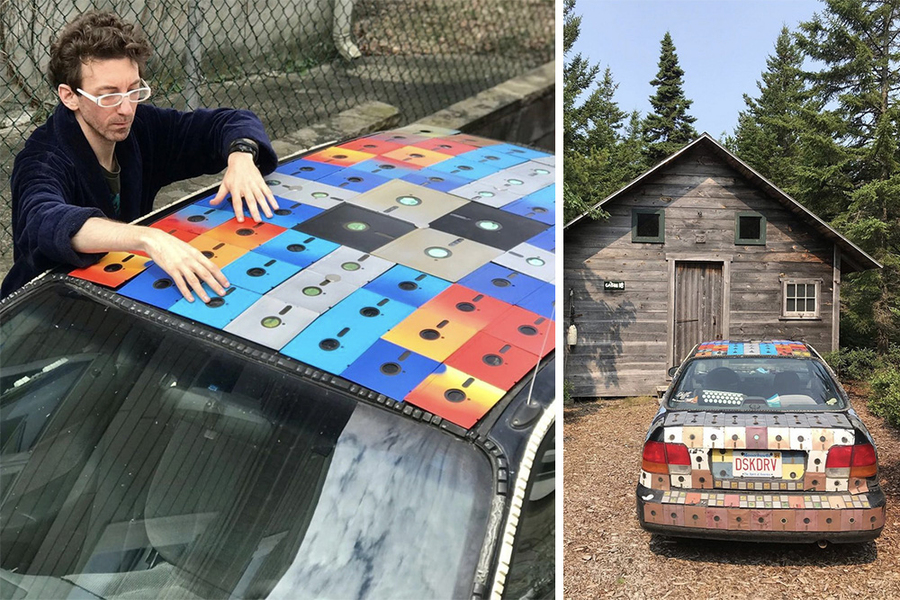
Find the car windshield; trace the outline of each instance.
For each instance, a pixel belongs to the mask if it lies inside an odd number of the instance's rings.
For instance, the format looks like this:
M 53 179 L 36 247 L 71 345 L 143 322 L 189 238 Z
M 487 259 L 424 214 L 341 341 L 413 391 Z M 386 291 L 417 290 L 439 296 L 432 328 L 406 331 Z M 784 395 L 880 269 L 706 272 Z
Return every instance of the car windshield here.
M 481 450 L 450 435 L 245 358 L 209 343 L 92 299 L 67 285 L 53 282 L 2 313 L 0 385 L 0 520 L 0 597 L 203 598 L 405 598 L 470 596 L 494 488 L 490 462 Z
M 824 365 L 814 358 L 768 357 L 722 357 L 693 359 L 687 363 L 668 402 L 670 408 L 701 410 L 754 411 L 769 410 L 773 411 L 838 410 L 846 408 L 844 399 Z

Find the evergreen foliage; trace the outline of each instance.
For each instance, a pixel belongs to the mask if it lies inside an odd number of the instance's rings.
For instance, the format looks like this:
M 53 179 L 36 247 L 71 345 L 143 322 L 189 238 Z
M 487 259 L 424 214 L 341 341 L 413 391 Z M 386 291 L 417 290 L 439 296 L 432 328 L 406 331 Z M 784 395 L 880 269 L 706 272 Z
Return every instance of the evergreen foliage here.
M 677 151 L 699 136 L 692 124 L 697 120 L 686 112 L 694 102 L 686 98 L 682 89 L 684 72 L 679 65 L 671 35 L 667 31 L 661 42 L 661 49 L 658 74 L 650 83 L 657 88 L 650 101 L 653 110 L 643 122 L 645 166 L 651 167 Z

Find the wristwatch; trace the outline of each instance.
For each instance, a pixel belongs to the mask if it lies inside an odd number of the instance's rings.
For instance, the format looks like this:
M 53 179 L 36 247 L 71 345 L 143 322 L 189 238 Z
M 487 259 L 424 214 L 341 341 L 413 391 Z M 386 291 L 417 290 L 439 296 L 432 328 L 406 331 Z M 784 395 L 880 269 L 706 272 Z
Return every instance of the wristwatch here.
M 228 151 L 228 155 L 235 152 L 250 153 L 253 157 L 254 163 L 256 163 L 258 159 L 259 149 L 257 142 L 249 138 L 238 138 L 231 142 Z

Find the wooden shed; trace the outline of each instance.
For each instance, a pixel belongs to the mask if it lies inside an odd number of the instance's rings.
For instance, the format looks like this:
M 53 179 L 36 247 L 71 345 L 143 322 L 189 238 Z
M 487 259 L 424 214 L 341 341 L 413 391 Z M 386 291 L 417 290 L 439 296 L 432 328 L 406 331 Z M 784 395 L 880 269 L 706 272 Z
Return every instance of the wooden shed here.
M 873 258 L 705 134 L 597 205 L 610 214 L 607 220 L 593 220 L 583 215 L 564 225 L 564 290 L 566 326 L 575 321 L 578 342 L 567 348 L 565 371 L 575 397 L 647 395 L 667 383 L 667 368 L 679 364 L 696 342 L 714 339 L 803 339 L 823 353 L 838 347 L 841 274 L 881 267 Z

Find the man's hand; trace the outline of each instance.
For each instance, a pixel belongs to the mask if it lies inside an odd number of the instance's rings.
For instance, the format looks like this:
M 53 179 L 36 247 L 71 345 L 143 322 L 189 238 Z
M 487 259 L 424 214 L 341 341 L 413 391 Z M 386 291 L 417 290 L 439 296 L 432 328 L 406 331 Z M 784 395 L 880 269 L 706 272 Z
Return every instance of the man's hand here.
M 84 253 L 95 253 L 115 251 L 133 252 L 140 251 L 148 256 L 171 277 L 183 296 L 190 302 L 194 301 L 192 289 L 205 304 L 211 299 L 201 284 L 205 283 L 217 294 L 222 296 L 230 284 L 220 269 L 197 249 L 161 230 L 149 227 L 126 224 L 93 216 L 86 221 L 72 239 L 72 249 Z
M 277 201 L 271 191 L 254 162 L 251 154 L 242 152 L 232 152 L 228 158 L 228 165 L 221 184 L 215 197 L 210 203 L 215 206 L 222 202 L 227 194 L 231 193 L 231 199 L 238 222 L 244 222 L 244 213 L 243 202 L 247 202 L 247 207 L 253 220 L 257 222 L 261 221 L 260 208 L 267 218 L 273 217 L 272 210 L 278 209 Z

